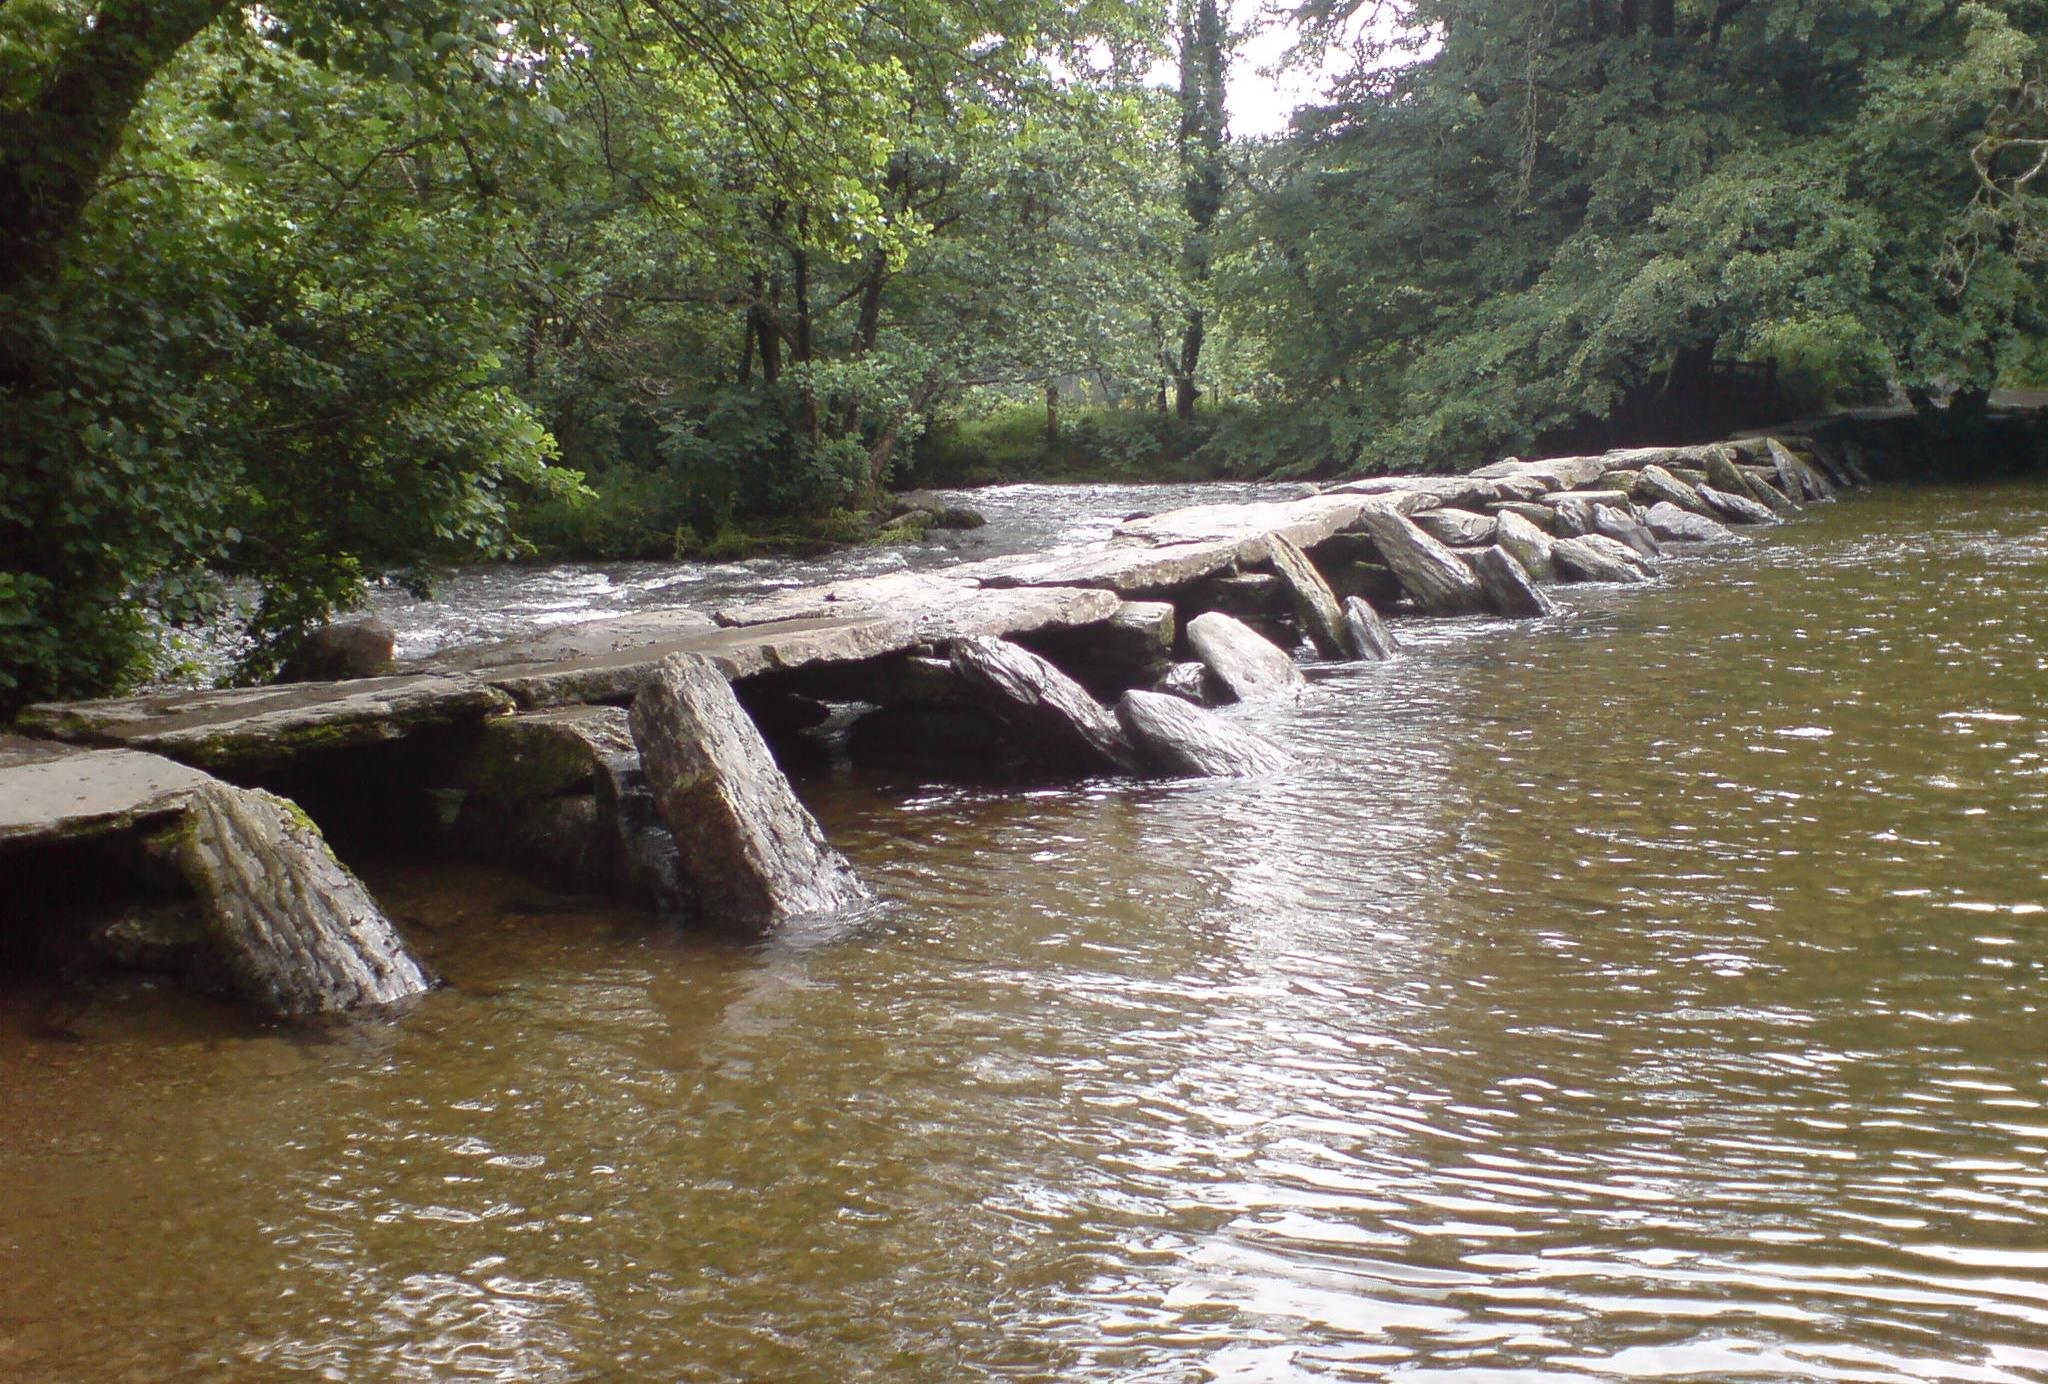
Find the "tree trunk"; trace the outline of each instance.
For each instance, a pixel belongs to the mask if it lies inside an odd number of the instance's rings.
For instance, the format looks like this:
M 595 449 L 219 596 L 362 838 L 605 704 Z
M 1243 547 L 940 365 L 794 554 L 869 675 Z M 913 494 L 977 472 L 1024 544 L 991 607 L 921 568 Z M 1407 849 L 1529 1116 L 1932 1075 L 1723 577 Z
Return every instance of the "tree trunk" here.
M 1057 443 L 1060 435 L 1059 400 L 1058 384 L 1054 381 L 1047 380 L 1044 387 L 1046 408 L 1046 438 L 1049 443 Z
M 0 293 L 53 268 L 118 148 L 131 115 L 150 81 L 187 42 L 235 5 L 232 0 L 118 0 L 98 6 L 92 26 L 79 35 L 34 103 L 16 118 L 16 126 L 0 149 Z
M 793 290 L 795 297 L 796 323 L 795 343 L 792 358 L 797 363 L 807 365 L 813 360 L 814 343 L 811 304 L 810 261 L 807 245 L 808 210 L 799 208 L 796 219 L 797 242 L 791 251 Z M 812 383 L 807 375 L 802 383 L 802 427 L 814 450 L 821 445 L 820 411 Z
M 1620 34 L 1625 37 L 1634 37 L 1640 28 L 1640 0 L 1620 0 L 1618 25 Z
M 1177 150 L 1183 177 L 1183 202 L 1192 229 L 1183 258 L 1190 284 L 1202 284 L 1208 277 L 1210 254 L 1209 238 L 1223 200 L 1224 168 L 1226 37 L 1218 0 L 1183 0 L 1180 24 L 1180 119 L 1177 134 Z M 1178 359 L 1171 364 L 1175 415 L 1184 423 L 1192 421 L 1199 390 L 1196 380 L 1206 330 L 1201 309 L 1191 308 L 1184 323 Z
M 1675 0 L 1650 0 L 1650 25 L 1652 36 L 1661 39 L 1671 39 L 1676 37 L 1676 23 Z

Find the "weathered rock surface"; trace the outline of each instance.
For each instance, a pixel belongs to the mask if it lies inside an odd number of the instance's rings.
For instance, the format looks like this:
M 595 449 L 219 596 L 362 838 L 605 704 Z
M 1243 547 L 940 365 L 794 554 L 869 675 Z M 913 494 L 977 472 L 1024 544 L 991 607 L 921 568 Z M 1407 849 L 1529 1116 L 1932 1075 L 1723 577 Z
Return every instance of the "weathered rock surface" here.
M 1177 545 L 1194 542 L 1258 540 L 1269 534 L 1277 534 L 1300 547 L 1309 548 L 1350 527 L 1366 502 L 1355 495 L 1332 492 L 1289 501 L 1204 505 L 1170 511 L 1120 525 L 1111 541 L 1116 544 Z
M 1344 609 L 1345 621 L 1355 655 L 1361 660 L 1383 661 L 1393 657 L 1401 650 L 1398 640 L 1374 607 L 1357 596 L 1346 598 Z
M 1115 717 L 1073 680 L 1048 661 L 1022 647 L 1001 640 L 977 637 L 954 640 L 949 653 L 955 666 L 989 712 L 1008 727 L 1015 739 L 1039 758 L 1087 772 L 1137 772 L 1142 766 Z
M 1660 501 L 1649 508 L 1644 524 L 1658 540 L 1707 543 L 1733 541 L 1735 536 L 1717 520 L 1701 516 L 1667 502 Z
M 1217 612 L 1208 612 L 1189 622 L 1187 632 L 1189 646 L 1230 701 L 1247 701 L 1291 693 L 1306 682 L 1291 656 L 1237 620 Z
M 1532 477 L 1546 482 L 1545 491 L 1552 492 L 1570 490 L 1599 480 L 1609 469 L 1603 457 L 1591 456 L 1506 461 L 1483 467 L 1472 473 L 1475 477 L 1499 479 L 1517 477 Z
M 1421 530 L 1411 519 L 1389 510 L 1372 510 L 1360 520 L 1409 595 L 1428 613 L 1440 615 L 1476 614 L 1486 608 L 1485 594 L 1472 570 L 1447 547 Z
M 1528 573 L 1512 555 L 1498 545 L 1477 550 L 1471 562 L 1494 612 L 1512 618 L 1538 618 L 1555 614 L 1555 604 L 1533 581 Z
M 1571 582 L 1639 583 L 1648 580 L 1648 571 L 1638 555 L 1624 545 L 1599 535 L 1556 540 L 1552 550 L 1553 560 L 1561 576 Z
M 1205 665 L 1196 660 L 1177 664 L 1155 683 L 1152 690 L 1160 694 L 1179 698 L 1196 705 L 1210 705 L 1224 699 L 1214 691 L 1212 677 Z
M 1116 708 L 1117 720 L 1145 760 L 1164 774 L 1188 777 L 1253 776 L 1280 771 L 1293 763 L 1292 757 L 1273 743 L 1235 725 L 1223 717 L 1172 696 L 1135 690 L 1124 693 Z
M 1351 651 L 1349 636 L 1337 598 L 1327 582 L 1301 549 L 1284 537 L 1276 535 L 1269 541 L 1271 560 L 1276 572 L 1287 587 L 1300 622 L 1319 653 L 1328 658 L 1345 658 Z
M 1229 569 L 1265 559 L 1263 536 L 1150 546 L 1136 545 L 1036 557 L 998 559 L 954 570 L 961 575 L 973 575 L 988 589 L 1046 586 L 1073 586 L 1109 590 L 1127 599 L 1145 599 Z
M 1705 517 L 1711 517 L 1711 509 L 1693 487 L 1662 467 L 1653 464 L 1644 467 L 1630 488 L 1630 495 L 1637 504 L 1647 507 L 1660 503 L 1668 503 L 1680 509 Z
M 1445 476 L 1397 475 L 1342 482 L 1327 488 L 1325 493 L 1350 495 L 1377 499 L 1385 507 L 1392 507 L 1411 514 L 1420 512 L 1424 507 L 1416 502 L 1427 499 L 1430 507 L 1444 506 L 1473 509 L 1499 498 L 1500 488 L 1491 478 L 1480 474 Z
M 1766 439 L 1769 458 L 1779 477 L 1780 487 L 1794 501 L 1812 500 L 1817 501 L 1831 499 L 1835 488 L 1820 472 L 1776 439 Z
M 936 644 L 954 638 L 975 635 L 998 637 L 1095 623 L 1112 618 L 1120 605 L 1115 593 L 1096 588 L 1034 586 L 999 590 L 984 589 L 978 581 L 943 573 L 896 573 L 786 591 L 767 598 L 714 612 L 718 624 L 735 627 L 766 625 L 784 621 L 879 616 L 910 620 L 919 642 Z
M 630 727 L 662 818 L 676 842 L 684 874 L 696 897 L 703 920 L 716 926 L 756 932 L 793 917 L 841 912 L 864 904 L 869 896 L 844 860 L 829 847 L 817 822 L 800 803 L 716 664 L 704 655 L 678 654 L 664 658 L 631 706 Z
M 1556 534 L 1557 518 L 1555 509 L 1552 505 L 1540 503 L 1515 501 L 1502 503 L 1495 508 L 1496 520 L 1503 514 L 1512 513 L 1534 528 L 1547 535 Z
M 347 680 L 388 675 L 393 672 L 397 636 L 390 625 L 371 617 L 325 625 L 312 631 L 285 660 L 275 681 L 282 683 Z
M 1782 522 L 1768 507 L 1744 494 L 1729 493 L 1708 485 L 1702 485 L 1697 489 L 1702 497 L 1724 521 L 1747 524 L 1773 524 Z
M 516 715 L 487 723 L 450 769 L 451 782 L 466 794 L 453 828 L 454 845 L 466 855 L 534 873 L 571 888 L 610 891 L 669 914 L 687 907 L 678 847 L 662 821 L 643 769 L 626 710 L 611 706 L 582 706 Z
M 195 789 L 214 780 L 204 772 L 156 755 L 130 750 L 91 750 L 0 734 L 0 846 L 54 843 L 143 825 L 182 812 Z
M 1661 556 L 1662 550 L 1656 539 L 1630 512 L 1618 508 L 1596 507 L 1593 512 L 1594 532 L 1619 541 L 1647 559 Z
M 318 830 L 292 803 L 268 793 L 211 782 L 193 791 L 181 855 L 184 869 L 240 995 L 273 1014 L 301 1017 L 394 1003 L 426 992 L 434 983 L 358 880 L 332 854 Z
M 1558 496 L 1551 508 L 1553 517 L 1550 531 L 1559 538 L 1578 537 L 1596 532 L 1594 506 L 1586 500 L 1573 496 Z
M 1763 481 L 1747 467 L 1737 464 L 1730 446 L 1708 449 L 1704 464 L 1709 484 L 1718 490 L 1747 498 L 1774 512 L 1782 511 L 1792 507 L 1788 497 Z
M 18 721 L 25 728 L 63 740 L 149 750 L 208 769 L 239 772 L 270 771 L 306 754 L 397 740 L 422 729 L 473 721 L 513 708 L 507 695 L 472 677 L 411 675 L 344 682 L 153 694 L 92 702 L 39 704 L 25 709 Z
M 629 702 L 666 658 L 680 653 L 710 658 L 728 679 L 802 670 L 830 664 L 849 663 L 908 651 L 921 641 L 912 621 L 892 616 L 849 617 L 797 620 L 728 629 L 712 627 L 652 644 L 631 645 L 610 653 L 492 668 L 484 676 L 523 707 L 536 709 L 579 702 Z
M 1551 536 L 1517 512 L 1504 510 L 1497 518 L 1497 541 L 1522 567 L 1532 580 L 1542 583 L 1554 581 L 1558 576 L 1550 553 L 1554 542 Z
M 673 645 L 678 641 L 716 631 L 716 624 L 710 617 L 691 610 L 673 609 L 641 612 L 560 626 L 507 640 L 445 651 L 424 662 L 419 671 L 454 673 L 475 673 L 518 665 L 591 660 L 638 649 L 645 650 Z
M 1454 508 L 1443 508 L 1416 514 L 1412 519 L 1418 527 L 1444 544 L 1455 547 L 1478 547 L 1494 541 L 1496 521 L 1492 516 Z

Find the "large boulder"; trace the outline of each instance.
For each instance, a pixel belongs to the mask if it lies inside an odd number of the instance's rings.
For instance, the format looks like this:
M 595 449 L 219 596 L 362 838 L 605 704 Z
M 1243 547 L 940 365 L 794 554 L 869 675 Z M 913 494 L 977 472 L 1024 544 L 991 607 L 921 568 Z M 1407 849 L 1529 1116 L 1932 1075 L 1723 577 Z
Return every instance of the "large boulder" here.
M 799 801 L 715 662 L 701 654 L 678 653 L 664 658 L 632 704 L 629 724 L 662 819 L 676 842 L 682 867 L 706 923 L 757 932 L 788 918 L 845 911 L 866 903 L 869 896 L 844 860 L 826 842 L 821 828 Z
M 1649 580 L 1650 573 L 1646 563 L 1630 548 L 1601 534 L 1557 540 L 1552 549 L 1553 560 L 1561 576 L 1569 582 L 1639 583 Z
M 1733 541 L 1734 535 L 1717 520 L 1699 515 L 1667 502 L 1660 501 L 1650 507 L 1645 518 L 1645 525 L 1654 536 L 1662 541 L 1711 543 Z
M 403 1001 L 431 989 L 435 980 L 414 957 L 364 886 L 333 854 L 316 826 L 295 804 L 269 793 L 213 782 L 193 790 L 179 853 L 185 878 L 200 901 L 210 933 L 238 994 L 269 1012 L 283 1017 L 305 1017 Z
M 1276 534 L 1269 541 L 1271 561 L 1276 572 L 1288 588 L 1298 619 L 1319 653 L 1330 658 L 1341 658 L 1352 652 L 1338 601 L 1330 586 L 1303 551 L 1285 537 Z
M 1047 660 L 1013 643 L 984 636 L 953 640 L 950 651 L 951 661 L 987 711 L 1009 728 L 1014 739 L 1037 758 L 1086 772 L 1137 772 L 1142 766 L 1115 718 L 1080 685 Z
M 1637 475 L 1630 488 L 1630 495 L 1635 502 L 1644 507 L 1666 502 L 1685 511 L 1711 518 L 1710 508 L 1694 487 L 1661 466 L 1653 464 L 1644 467 Z
M 1118 721 L 1145 759 L 1166 774 L 1187 777 L 1253 776 L 1283 770 L 1293 762 L 1292 757 L 1269 741 L 1235 725 L 1223 717 L 1174 696 L 1135 690 L 1126 692 L 1115 708 Z
M 1217 612 L 1207 612 L 1190 621 L 1187 627 L 1188 645 L 1230 701 L 1247 701 L 1291 693 L 1306 682 L 1290 655 L 1235 619 Z
M 1697 488 L 1700 495 L 1724 522 L 1749 524 L 1773 524 L 1783 522 L 1765 505 L 1747 495 L 1727 492 L 1710 485 L 1703 484 Z
M 1780 487 L 1793 501 L 1829 499 L 1834 493 L 1834 487 L 1817 469 L 1776 439 L 1766 439 L 1768 456 L 1779 478 Z
M 1451 549 L 1418 528 L 1410 518 L 1390 509 L 1375 508 L 1364 512 L 1359 521 L 1411 597 L 1429 614 L 1450 615 L 1481 613 L 1487 608 L 1485 593 L 1473 572 Z
M 1645 558 L 1654 558 L 1662 555 L 1661 546 L 1656 539 L 1631 512 L 1616 507 L 1596 507 L 1593 512 L 1594 526 L 1593 532 L 1610 538 L 1624 544 Z
M 677 846 L 664 824 L 643 769 L 625 708 L 583 705 L 521 714 L 487 722 L 450 766 L 449 781 L 465 794 L 452 828 L 453 843 L 463 854 L 542 876 L 565 887 L 614 893 L 666 915 L 684 912 L 688 901 Z
M 1775 513 L 1792 507 L 1786 496 L 1758 478 L 1735 460 L 1729 449 L 1717 447 L 1708 450 L 1703 461 L 1708 484 L 1723 492 L 1744 497 Z
M 1426 533 L 1447 545 L 1455 547 L 1474 547 L 1493 542 L 1496 523 L 1492 516 L 1459 509 L 1438 509 L 1413 515 L 1413 522 Z
M 1551 555 L 1554 539 L 1546 532 L 1517 512 L 1503 510 L 1498 516 L 1497 541 L 1523 568 L 1532 579 L 1540 583 L 1556 580 L 1556 572 Z
M 1472 566 L 1484 589 L 1490 605 L 1497 614 L 1513 618 L 1539 618 L 1554 614 L 1557 608 L 1547 595 L 1534 583 L 1529 574 L 1509 552 L 1497 545 L 1479 550 L 1472 559 Z
M 1580 537 L 1597 531 L 1595 520 L 1595 506 L 1588 500 L 1572 495 L 1555 496 L 1551 506 L 1552 516 L 1551 532 L 1560 538 Z
M 1198 706 L 1212 705 L 1227 699 L 1206 666 L 1198 661 L 1189 661 L 1176 664 L 1153 684 L 1153 692 L 1178 698 Z
M 397 637 L 391 625 L 371 617 L 325 625 L 310 632 L 285 660 L 275 681 L 282 683 L 323 682 L 386 676 L 393 671 Z
M 1361 660 L 1384 661 L 1396 655 L 1400 649 L 1399 641 L 1375 608 L 1364 600 L 1354 596 L 1345 601 L 1345 620 L 1354 650 Z

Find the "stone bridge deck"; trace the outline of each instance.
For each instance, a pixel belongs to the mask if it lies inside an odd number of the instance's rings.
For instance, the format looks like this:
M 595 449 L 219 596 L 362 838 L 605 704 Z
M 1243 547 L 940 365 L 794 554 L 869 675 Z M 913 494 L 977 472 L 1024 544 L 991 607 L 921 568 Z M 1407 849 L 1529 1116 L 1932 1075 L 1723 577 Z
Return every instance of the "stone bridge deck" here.
M 443 654 L 399 675 L 341 682 L 162 693 L 29 707 L 0 744 L 0 848 L 113 830 L 174 811 L 209 773 L 250 781 L 276 775 L 306 756 L 399 740 L 426 731 L 547 708 L 627 702 L 671 653 L 701 653 L 734 681 L 932 650 L 960 638 L 1032 636 L 1104 626 L 1130 603 L 1183 597 L 1200 583 L 1270 565 L 1277 541 L 1311 553 L 1347 539 L 1355 556 L 1374 515 L 1418 516 L 1437 509 L 1471 517 L 1473 532 L 1492 532 L 1488 517 L 1510 506 L 1541 519 L 1571 493 L 1634 512 L 1646 474 L 1677 475 L 1682 499 L 1712 472 L 1777 506 L 1860 478 L 1849 465 L 1747 440 L 1718 448 L 1718 472 L 1703 448 L 1642 449 L 1599 456 L 1502 463 L 1468 476 L 1394 476 L 1342 483 L 1300 500 L 1196 507 L 1127 522 L 1103 545 L 1084 551 L 1011 556 L 929 572 L 857 579 L 784 592 L 707 614 L 688 610 L 647 611 Z M 1382 554 L 1413 597 L 1422 591 L 1390 554 Z

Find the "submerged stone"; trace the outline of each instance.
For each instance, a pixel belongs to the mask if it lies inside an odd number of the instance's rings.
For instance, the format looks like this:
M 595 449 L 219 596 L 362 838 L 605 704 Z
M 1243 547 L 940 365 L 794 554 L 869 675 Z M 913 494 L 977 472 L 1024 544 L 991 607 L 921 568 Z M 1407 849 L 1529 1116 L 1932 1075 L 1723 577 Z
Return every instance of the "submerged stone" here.
M 1238 727 L 1222 716 L 1172 696 L 1135 690 L 1125 693 L 1116 708 L 1117 719 L 1142 756 L 1158 770 L 1174 776 L 1195 777 L 1252 776 L 1280 771 L 1293 763 L 1292 756 L 1264 738 Z
M 630 727 L 661 816 L 677 846 L 683 872 L 708 923 L 737 930 L 760 931 L 793 917 L 840 912 L 866 904 L 869 896 L 844 860 L 826 842 L 820 826 L 798 799 L 718 667 L 708 656 L 678 653 L 665 658 L 632 704 Z
M 1555 604 L 1531 579 L 1528 573 L 1514 557 L 1500 546 L 1491 546 L 1480 550 L 1474 555 L 1472 565 L 1495 613 L 1512 618 L 1538 618 L 1555 614 Z
M 1142 766 L 1114 716 L 1077 683 L 1044 658 L 1008 641 L 974 636 L 953 641 L 950 652 L 955 667 L 989 712 L 1006 725 L 1024 748 L 1047 760 L 1092 772 L 1135 772 Z
M 1306 682 L 1290 655 L 1239 621 L 1218 612 L 1206 612 L 1187 624 L 1189 646 L 1230 701 L 1246 701 L 1291 693 Z
M 1349 638 L 1338 601 L 1330 586 L 1303 551 L 1286 538 L 1276 535 L 1268 542 L 1274 568 L 1289 591 L 1296 614 L 1318 652 L 1328 658 L 1341 658 L 1351 652 Z
M 184 870 L 239 995 L 279 1016 L 300 1017 L 394 1003 L 423 993 L 435 984 L 360 882 L 335 856 L 313 823 L 293 803 L 266 792 L 211 783 L 193 792 L 181 854 Z
M 1345 620 L 1356 656 L 1364 661 L 1383 661 L 1395 656 L 1401 650 L 1398 640 L 1379 613 L 1371 604 L 1355 596 L 1345 601 Z
M 1479 613 L 1487 607 L 1485 594 L 1472 570 L 1449 548 L 1420 529 L 1412 519 L 1388 510 L 1369 511 L 1361 521 L 1408 594 L 1429 614 L 1452 615 Z

